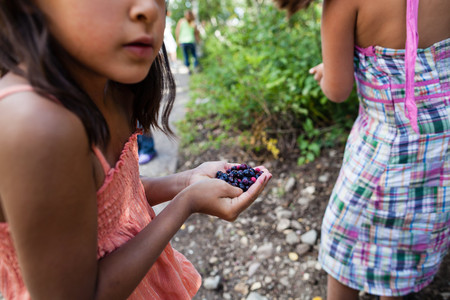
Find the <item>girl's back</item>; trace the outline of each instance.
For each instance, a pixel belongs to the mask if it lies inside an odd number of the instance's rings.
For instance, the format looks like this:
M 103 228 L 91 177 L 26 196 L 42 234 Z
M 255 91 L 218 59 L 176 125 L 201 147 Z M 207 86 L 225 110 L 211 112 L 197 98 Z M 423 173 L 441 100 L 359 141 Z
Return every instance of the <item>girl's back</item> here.
M 376 45 L 388 48 L 401 49 L 405 48 L 406 32 L 406 18 L 407 4 L 405 0 L 379 0 L 375 1 L 355 0 L 356 10 L 357 10 L 355 40 L 356 46 L 365 47 Z M 419 48 L 426 48 L 437 42 L 441 41 L 450 37 L 450 1 L 446 0 L 429 0 L 425 1 L 419 1 L 418 18 Z

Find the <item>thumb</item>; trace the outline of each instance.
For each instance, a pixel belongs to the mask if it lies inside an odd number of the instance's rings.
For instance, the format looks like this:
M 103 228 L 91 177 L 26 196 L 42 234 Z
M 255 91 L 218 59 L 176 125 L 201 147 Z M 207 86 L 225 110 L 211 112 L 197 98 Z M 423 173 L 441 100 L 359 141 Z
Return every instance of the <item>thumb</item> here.
M 221 194 L 223 198 L 231 198 L 231 199 L 235 198 L 239 196 L 243 193 L 243 190 L 228 183 L 222 180 L 216 178 L 213 180 L 217 180 L 218 181 L 220 185 L 218 187 L 220 186 L 220 194 Z
M 232 186 L 230 185 L 231 188 L 230 193 L 230 198 L 235 198 L 240 196 L 243 192 L 243 190 L 237 187 Z

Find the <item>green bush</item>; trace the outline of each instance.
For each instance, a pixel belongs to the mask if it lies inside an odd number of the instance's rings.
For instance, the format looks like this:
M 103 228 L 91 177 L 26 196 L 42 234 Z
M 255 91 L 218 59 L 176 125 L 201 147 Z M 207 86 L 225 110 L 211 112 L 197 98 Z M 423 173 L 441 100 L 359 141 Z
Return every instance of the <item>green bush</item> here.
M 324 146 L 332 146 L 346 139 L 348 130 L 354 119 L 357 103 L 354 92 L 348 101 L 339 105 L 327 100 L 312 76 L 308 73 L 309 69 L 321 62 L 320 33 L 320 7 L 315 5 L 287 20 L 285 14 L 272 6 L 265 6 L 258 17 L 246 14 L 239 26 L 223 28 L 220 32 L 209 32 L 203 50 L 204 54 L 201 61 L 203 71 L 192 77 L 191 84 L 193 99 L 189 105 L 190 110 L 180 127 L 182 142 L 187 145 L 196 140 L 195 127 L 199 125 L 208 133 L 210 142 L 216 147 L 227 144 L 240 146 L 259 155 L 271 155 L 276 158 L 295 155 L 299 158 L 299 164 L 314 160 Z M 200 102 L 194 99 L 207 99 Z M 227 132 L 226 138 L 222 132 Z

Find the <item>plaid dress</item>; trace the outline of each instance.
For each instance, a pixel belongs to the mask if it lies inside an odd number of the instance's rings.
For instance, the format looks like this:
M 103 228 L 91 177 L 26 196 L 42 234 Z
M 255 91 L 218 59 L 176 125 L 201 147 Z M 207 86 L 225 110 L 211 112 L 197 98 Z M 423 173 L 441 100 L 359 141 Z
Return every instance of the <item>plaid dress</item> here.
M 450 246 L 450 38 L 423 49 L 414 49 L 416 57 L 413 81 L 413 102 L 417 108 L 417 122 L 408 113 L 405 103 L 405 84 L 408 68 L 405 62 L 406 50 L 387 49 L 377 46 L 355 50 L 355 75 L 360 103 L 360 111 L 347 141 L 342 168 L 328 205 L 322 225 L 321 245 L 319 259 L 325 271 L 340 282 L 354 289 L 363 290 L 374 295 L 399 296 L 418 291 L 430 283 L 437 272 L 440 264 Z M 412 128 L 415 121 L 419 134 Z

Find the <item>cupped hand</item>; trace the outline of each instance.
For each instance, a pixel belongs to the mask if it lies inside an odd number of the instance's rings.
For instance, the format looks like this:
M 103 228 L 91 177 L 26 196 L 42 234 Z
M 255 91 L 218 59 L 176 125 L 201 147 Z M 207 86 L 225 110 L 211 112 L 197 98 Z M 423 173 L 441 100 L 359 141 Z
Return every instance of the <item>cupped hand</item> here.
M 217 171 L 221 171 L 224 172 L 228 169 L 237 164 L 234 164 L 228 163 L 224 161 L 215 161 L 213 162 L 206 162 L 191 170 L 191 172 L 190 177 L 188 181 L 188 185 L 191 185 L 201 180 L 211 178 L 215 178 Z
M 309 73 L 314 75 L 314 79 L 318 82 L 320 83 L 321 79 L 322 81 L 323 73 L 323 63 L 321 63 L 314 67 L 309 70 Z
M 258 168 L 264 172 L 251 187 L 245 192 L 238 188 L 234 187 L 222 180 L 203 177 L 204 179 L 196 182 L 189 186 L 183 193 L 189 193 L 187 197 L 191 202 L 191 213 L 197 212 L 215 216 L 228 221 L 233 221 L 247 208 L 254 202 L 264 189 L 273 175 L 263 166 L 259 166 Z M 223 168 L 227 169 L 234 164 L 225 164 Z

